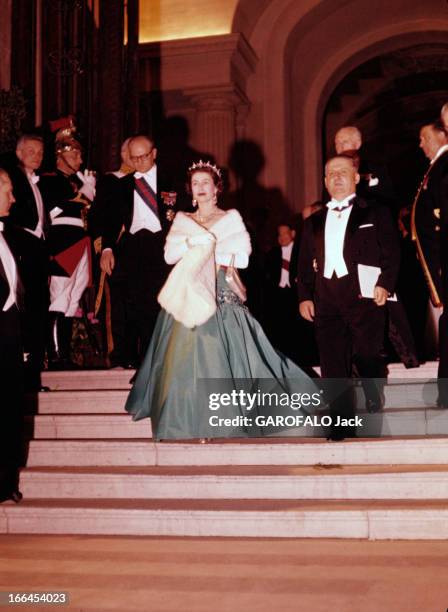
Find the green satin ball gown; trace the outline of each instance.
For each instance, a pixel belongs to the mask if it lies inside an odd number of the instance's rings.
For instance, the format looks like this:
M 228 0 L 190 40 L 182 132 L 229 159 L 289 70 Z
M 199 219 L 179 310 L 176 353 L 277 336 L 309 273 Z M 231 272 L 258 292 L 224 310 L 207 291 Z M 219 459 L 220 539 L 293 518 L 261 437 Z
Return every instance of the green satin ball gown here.
M 226 283 L 223 269 L 217 273 L 217 312 L 204 324 L 192 329 L 187 328 L 163 310 L 160 312 L 147 353 L 139 370 L 125 407 L 135 420 L 151 417 L 153 436 L 154 440 L 247 437 L 254 437 L 266 435 L 272 432 L 269 428 L 241 423 L 235 417 L 247 416 L 247 409 L 240 405 L 225 407 L 213 412 L 208 402 L 207 390 L 216 389 L 216 379 L 220 379 L 226 390 L 233 388 L 233 382 L 237 380 L 255 390 L 260 380 L 267 381 L 270 388 L 276 387 L 276 391 L 316 391 L 314 383 L 298 366 L 273 348 L 260 325 Z M 230 418 L 235 422 L 231 425 L 216 426 L 209 423 L 211 415 Z

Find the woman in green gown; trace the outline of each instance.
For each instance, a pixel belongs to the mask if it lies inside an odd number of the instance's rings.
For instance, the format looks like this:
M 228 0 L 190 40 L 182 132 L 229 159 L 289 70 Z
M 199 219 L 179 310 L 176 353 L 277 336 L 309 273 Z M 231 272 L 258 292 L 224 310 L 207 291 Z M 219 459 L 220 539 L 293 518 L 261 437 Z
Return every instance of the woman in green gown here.
M 245 297 L 236 269 L 247 267 L 251 249 L 249 235 L 237 210 L 223 211 L 217 206 L 217 199 L 222 189 L 221 171 L 209 163 L 200 162 L 189 168 L 189 186 L 197 209 L 193 214 L 177 213 L 166 241 L 165 258 L 169 264 L 176 264 L 157 298 L 162 306 L 146 356 L 139 370 L 125 408 L 137 420 L 150 417 L 154 439 L 197 439 L 260 436 L 279 430 L 276 425 L 264 426 L 264 419 L 255 419 L 256 415 L 295 414 L 296 408 L 250 406 L 241 395 L 231 397 L 235 401 L 211 402 L 210 398 L 218 400 L 218 392 L 230 394 L 236 389 L 260 395 L 260 388 L 278 394 L 315 392 L 316 388 L 310 378 L 296 365 L 272 347 L 258 322 L 251 315 L 244 303 Z

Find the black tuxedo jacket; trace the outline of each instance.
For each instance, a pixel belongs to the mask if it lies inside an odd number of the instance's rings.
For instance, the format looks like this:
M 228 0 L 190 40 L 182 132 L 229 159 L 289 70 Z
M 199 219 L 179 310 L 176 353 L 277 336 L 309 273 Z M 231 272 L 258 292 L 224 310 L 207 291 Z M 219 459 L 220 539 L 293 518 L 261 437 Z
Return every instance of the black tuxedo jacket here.
M 135 182 L 134 173 L 116 181 L 115 196 L 110 199 L 110 206 L 104 217 L 103 228 L 104 232 L 103 234 L 102 249 L 111 248 L 115 250 L 123 226 L 126 235 L 131 227 L 134 210 L 134 190 Z M 163 200 L 162 192 L 171 191 L 167 186 L 167 179 L 157 166 L 157 198 L 159 217 L 162 228 L 162 231 L 154 234 L 155 241 L 159 243 L 161 238 L 163 239 L 163 245 L 171 223 L 167 217 L 167 213 L 170 208 L 177 209 L 174 207 L 168 207 Z
M 397 197 L 391 180 L 385 165 L 375 162 L 364 157 L 362 149 L 359 151 L 361 158 L 359 170 L 360 180 L 356 189 L 356 193 L 360 198 L 373 203 L 389 207 L 393 211 L 397 206 Z M 372 186 L 371 182 L 377 183 Z
M 275 247 L 268 253 L 266 263 L 266 271 L 265 276 L 267 288 L 270 290 L 278 288 L 281 279 L 282 261 L 282 248 L 278 246 Z M 298 242 L 295 241 L 292 249 L 291 258 L 289 265 L 289 281 L 291 288 L 295 287 L 297 279 L 298 247 Z
M 385 206 L 372 205 L 357 197 L 353 200 L 353 207 L 347 225 L 344 242 L 344 258 L 349 274 L 354 275 L 358 279 L 357 265 L 362 264 L 382 268 L 377 284 L 391 293 L 394 291 L 400 264 L 400 251 L 397 231 L 389 211 Z M 298 289 L 299 301 L 319 299 L 319 281 L 323 276 L 325 264 L 325 227 L 328 210 L 326 207 L 307 218 L 305 222 L 299 255 L 298 276 Z
M 0 219 L 4 224 L 4 229 L 2 234 L 9 247 L 9 248 L 15 259 L 18 273 L 17 292 L 17 299 L 18 307 L 20 307 L 23 302 L 23 287 L 20 279 L 21 265 L 21 254 L 23 250 L 23 245 L 26 238 L 25 231 L 20 228 L 13 226 L 9 218 L 8 217 Z M 0 316 L 3 311 L 3 308 L 10 293 L 10 289 L 5 270 L 0 260 Z
M 430 166 L 427 172 L 414 202 L 412 221 L 412 231 L 416 240 L 419 259 L 431 291 L 431 296 L 434 302 L 442 303 L 443 295 L 447 293 L 448 286 L 448 247 L 447 243 L 448 237 L 448 151 L 446 151 Z
M 96 187 L 96 194 L 88 213 L 88 232 L 94 240 L 103 235 L 106 221 L 111 209 L 116 194 L 116 190 L 119 189 L 120 182 L 126 175 L 121 178 L 112 173 L 107 173 L 97 178 Z
M 34 230 L 38 222 L 38 212 L 36 203 L 33 192 L 25 172 L 20 165 L 7 169 L 13 186 L 13 191 L 16 201 L 11 208 L 9 217 L 11 222 L 20 227 Z M 49 226 L 47 214 L 44 207 L 44 212 L 45 216 L 44 223 L 44 233 Z M 35 185 L 39 189 L 40 182 Z

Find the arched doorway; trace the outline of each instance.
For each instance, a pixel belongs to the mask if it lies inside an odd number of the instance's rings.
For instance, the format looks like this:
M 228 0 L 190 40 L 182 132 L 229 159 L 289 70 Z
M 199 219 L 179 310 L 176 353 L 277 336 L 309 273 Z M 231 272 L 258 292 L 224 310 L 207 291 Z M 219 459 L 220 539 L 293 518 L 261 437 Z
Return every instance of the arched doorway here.
M 235 12 L 234 27 L 238 24 L 258 58 L 256 70 L 249 80 L 247 93 L 251 106 L 246 128 L 247 136 L 257 141 L 265 152 L 266 164 L 263 177 L 266 184 L 281 187 L 296 210 L 318 198 L 321 190 L 322 160 L 327 144 L 323 140 L 323 126 L 329 100 L 342 80 L 354 70 L 377 57 L 424 45 L 447 45 L 448 17 L 445 5 L 436 0 L 402 0 L 369 2 L 365 0 L 311 0 L 299 3 L 295 0 L 267 0 L 251 12 L 254 3 L 249 0 L 241 0 Z
M 418 150 L 418 133 L 421 126 L 437 118 L 440 108 L 448 98 L 448 43 L 427 43 L 406 47 L 377 56 L 355 68 L 340 81 L 329 98 L 323 120 L 323 153 L 326 158 L 334 152 L 333 141 L 335 132 L 343 125 L 355 125 L 361 129 L 365 149 L 368 157 L 382 160 L 387 165 L 395 186 L 401 205 L 411 202 L 420 177 L 428 162 Z

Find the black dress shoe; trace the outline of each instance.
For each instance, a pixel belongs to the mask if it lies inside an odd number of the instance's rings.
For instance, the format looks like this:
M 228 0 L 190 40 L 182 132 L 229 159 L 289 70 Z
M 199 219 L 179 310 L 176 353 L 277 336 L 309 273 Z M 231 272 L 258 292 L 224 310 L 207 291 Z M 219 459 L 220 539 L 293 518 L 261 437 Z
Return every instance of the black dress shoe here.
M 368 413 L 378 413 L 382 411 L 382 406 L 381 402 L 368 399 L 367 401 L 366 399 L 366 409 Z
M 357 436 L 355 428 L 350 426 L 344 426 L 340 427 L 335 427 L 331 429 L 329 434 L 327 437 L 327 441 L 342 441 L 348 438 L 356 438 Z
M 137 369 L 137 365 L 133 362 L 129 361 L 110 361 L 110 369 L 118 368 L 127 369 Z
M 341 433 L 332 433 L 326 438 L 328 442 L 329 441 L 342 441 L 345 439 L 345 435 Z
M 51 391 L 50 387 L 42 385 L 29 385 L 25 387 L 25 393 L 29 393 L 50 392 Z
M 0 491 L 0 503 L 11 500 L 12 501 L 17 504 L 23 499 L 23 494 L 17 489 L 9 492 Z

